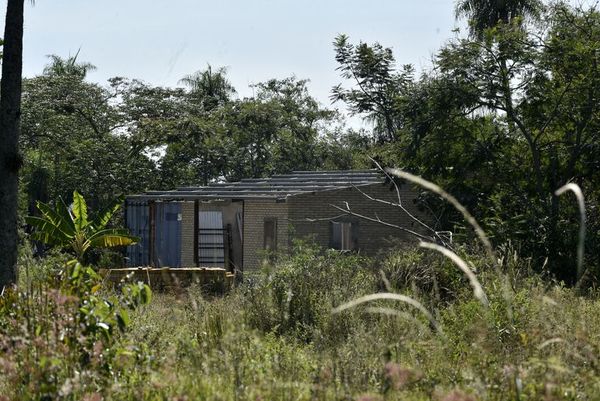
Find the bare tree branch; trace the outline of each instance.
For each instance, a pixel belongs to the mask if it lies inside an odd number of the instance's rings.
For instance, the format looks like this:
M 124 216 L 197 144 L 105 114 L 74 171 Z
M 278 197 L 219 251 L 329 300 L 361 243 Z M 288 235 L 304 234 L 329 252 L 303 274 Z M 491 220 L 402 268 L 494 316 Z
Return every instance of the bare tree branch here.
M 445 243 L 444 239 L 440 237 L 437 231 L 415 216 L 411 213 L 402 205 L 401 196 L 400 190 L 396 182 L 393 178 L 377 161 L 370 157 L 368 158 L 376 165 L 378 169 L 384 173 L 387 178 L 391 181 L 394 186 L 398 199 L 398 203 L 391 202 L 381 199 L 375 198 L 366 193 L 359 188 L 355 186 L 356 190 L 368 199 L 377 202 L 400 208 L 408 217 L 426 229 L 434 235 L 438 242 Z
M 427 236 L 406 228 L 401 226 L 384 221 L 378 218 L 374 218 L 363 215 L 352 211 L 349 206 L 347 202 L 345 202 L 346 209 L 336 205 L 330 204 L 330 206 L 345 213 L 345 214 L 357 217 L 361 219 L 369 221 L 378 223 L 386 226 L 395 228 L 410 234 L 420 239 L 436 240 L 435 238 Z

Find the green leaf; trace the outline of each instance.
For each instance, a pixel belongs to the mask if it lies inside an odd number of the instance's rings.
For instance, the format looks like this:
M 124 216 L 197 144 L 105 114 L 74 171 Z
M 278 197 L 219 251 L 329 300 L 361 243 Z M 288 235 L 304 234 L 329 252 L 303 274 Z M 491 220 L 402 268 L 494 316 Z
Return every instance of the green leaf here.
M 31 216 L 25 217 L 25 221 L 36 230 L 31 235 L 32 238 L 47 244 L 64 246 L 68 244 L 72 238 L 72 237 L 63 231 L 51 221 L 39 217 Z
M 110 205 L 101 212 L 97 217 L 92 224 L 95 230 L 99 230 L 104 229 L 109 221 L 113 215 L 121 206 L 124 200 L 124 197 L 119 197 Z
M 88 242 L 89 246 L 98 247 L 104 247 L 125 246 L 132 245 L 139 242 L 140 238 L 130 235 L 128 229 L 105 229 L 97 232 L 90 236 L 87 242 Z
M 71 216 L 67 209 L 60 206 L 62 202 L 60 202 L 56 209 L 54 209 L 48 205 L 42 202 L 38 201 L 36 205 L 38 209 L 41 213 L 44 218 L 50 222 L 51 222 L 63 232 L 71 237 L 75 235 L 75 228 L 73 224 Z
M 72 211 L 74 218 L 74 224 L 77 231 L 82 231 L 88 224 L 87 205 L 83 196 L 76 191 L 73 191 L 73 198 Z
M 130 323 L 130 319 L 128 313 L 126 309 L 121 309 L 117 314 L 116 316 L 118 325 L 121 331 L 124 331 L 126 328 Z
M 150 288 L 147 284 L 144 284 L 141 292 L 141 296 L 142 304 L 149 304 L 151 300 L 152 296 L 152 292 Z

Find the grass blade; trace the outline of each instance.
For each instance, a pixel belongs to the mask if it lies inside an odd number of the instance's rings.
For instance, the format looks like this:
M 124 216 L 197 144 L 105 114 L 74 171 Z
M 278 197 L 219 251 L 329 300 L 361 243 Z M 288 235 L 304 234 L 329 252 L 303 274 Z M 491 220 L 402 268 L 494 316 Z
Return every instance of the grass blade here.
M 385 171 L 393 175 L 418 185 L 428 190 L 437 194 L 446 200 L 463 215 L 465 219 L 473 228 L 477 236 L 484 246 L 485 250 L 496 267 L 497 263 L 491 243 L 483 230 L 476 220 L 464 206 L 453 196 L 445 191 L 437 185 L 420 177 L 398 169 L 393 168 L 389 168 Z
M 400 294 L 390 293 L 376 293 L 357 298 L 333 309 L 332 313 L 339 313 L 345 310 L 356 307 L 361 304 L 377 300 L 391 300 L 403 302 L 413 307 L 421 312 L 429 321 L 434 329 L 440 333 L 442 333 L 441 328 L 431 313 L 420 303 L 411 297 Z
M 479 281 L 474 273 L 468 266 L 465 261 L 453 252 L 443 247 L 436 244 L 425 242 L 420 242 L 419 246 L 422 248 L 434 250 L 442 254 L 451 260 L 465 275 L 468 279 L 471 286 L 473 289 L 474 295 L 487 309 L 489 306 L 489 302 L 485 293 Z
M 555 191 L 555 195 L 559 196 L 568 191 L 573 192 L 577 199 L 577 202 L 580 214 L 580 220 L 579 235 L 577 253 L 577 285 L 579 282 L 583 276 L 583 264 L 585 240 L 586 228 L 586 218 L 585 203 L 583 193 L 578 185 L 574 183 L 568 183 Z

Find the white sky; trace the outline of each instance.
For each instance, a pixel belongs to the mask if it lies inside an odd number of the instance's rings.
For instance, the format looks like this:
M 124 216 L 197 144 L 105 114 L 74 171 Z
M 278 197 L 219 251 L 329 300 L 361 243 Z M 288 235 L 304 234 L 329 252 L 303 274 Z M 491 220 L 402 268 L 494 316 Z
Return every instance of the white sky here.
M 229 77 L 241 97 L 253 95 L 247 84 L 293 75 L 311 80 L 310 93 L 324 104 L 329 105 L 328 97 L 332 86 L 341 82 L 336 67 L 332 42 L 338 33 L 348 34 L 352 43 L 378 41 L 384 46 L 393 48 L 398 64 L 412 63 L 419 70 L 430 65 L 431 56 L 452 35 L 451 31 L 456 25 L 453 12 L 453 0 L 373 0 L 369 1 L 347 0 L 229 0 L 213 1 L 173 0 L 169 1 L 113 0 L 36 0 L 34 7 L 26 0 L 24 46 L 24 76 L 31 77 L 41 73 L 49 53 L 65 57 L 80 51 L 79 60 L 93 63 L 98 70 L 89 74 L 90 81 L 103 82 L 114 75 L 141 79 L 154 85 L 175 86 L 180 77 L 206 67 L 207 62 L 215 67 L 227 65 Z M 6 1 L 1 6 L 4 15 Z

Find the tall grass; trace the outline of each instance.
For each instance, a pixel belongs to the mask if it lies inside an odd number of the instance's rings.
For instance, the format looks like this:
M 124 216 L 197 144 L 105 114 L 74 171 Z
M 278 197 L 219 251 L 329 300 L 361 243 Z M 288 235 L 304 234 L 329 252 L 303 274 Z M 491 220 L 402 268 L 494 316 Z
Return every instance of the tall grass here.
M 72 333 L 86 345 L 88 336 L 69 321 L 75 310 L 62 301 L 52 283 L 31 280 L 36 296 L 14 298 L 0 307 L 0 363 L 4 374 L 0 376 L 0 399 L 112 400 L 170 400 L 174 399 L 229 400 L 356 400 L 360 399 L 399 400 L 458 399 L 493 400 L 594 400 L 600 398 L 600 336 L 599 299 L 579 296 L 575 291 L 533 276 L 514 282 L 513 320 L 507 318 L 501 278 L 492 271 L 482 271 L 478 277 L 489 301 L 488 310 L 474 295 L 468 278 L 449 260 L 422 248 L 394 254 L 381 263 L 353 255 L 327 254 L 307 245 L 259 277 L 251 287 L 243 286 L 223 297 L 210 296 L 193 287 L 176 294 L 155 294 L 153 302 L 130 313 L 131 324 L 121 333 L 117 332 L 110 351 L 91 342 L 89 349 L 68 347 L 60 333 Z M 386 289 L 379 270 L 385 270 L 391 287 L 420 301 L 443 330 L 443 337 L 431 330 L 429 317 L 410 304 L 387 307 L 384 300 L 370 301 L 371 309 L 350 308 L 334 315 L 331 310 L 347 301 Z M 431 294 L 432 287 L 422 278 L 412 283 L 393 269 L 436 270 L 441 290 L 439 299 Z M 478 263 L 487 257 L 460 250 L 462 258 Z M 513 255 L 510 259 L 514 269 L 527 269 L 527 261 Z M 40 266 L 33 260 L 28 268 L 54 271 L 50 266 Z M 89 352 L 90 362 L 80 359 Z M 106 289 L 106 299 L 113 295 Z
M 573 183 L 569 183 L 556 190 L 555 195 L 559 196 L 569 191 L 573 192 L 576 197 L 579 211 L 580 213 L 580 223 L 578 239 L 577 256 L 577 278 L 576 276 L 577 285 L 579 285 L 584 274 L 583 264 L 586 229 L 586 220 L 585 203 L 583 193 L 578 185 Z

